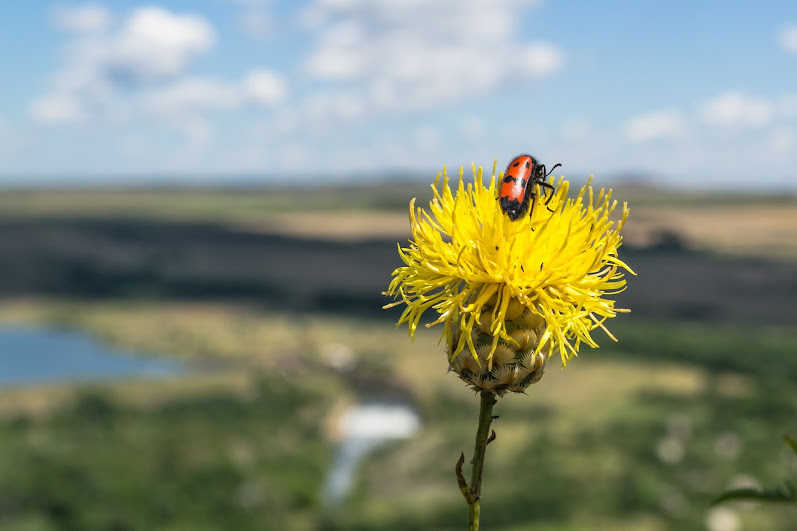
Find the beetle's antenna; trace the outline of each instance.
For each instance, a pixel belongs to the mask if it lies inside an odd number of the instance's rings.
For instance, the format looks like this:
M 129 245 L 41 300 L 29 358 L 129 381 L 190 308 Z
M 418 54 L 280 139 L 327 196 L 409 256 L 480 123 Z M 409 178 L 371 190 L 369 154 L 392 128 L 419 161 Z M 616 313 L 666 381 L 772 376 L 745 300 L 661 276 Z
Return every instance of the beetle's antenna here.
M 561 163 L 556 163 L 551 169 L 545 176 L 547 177 L 547 176 L 551 175 L 556 168 L 562 166 Z

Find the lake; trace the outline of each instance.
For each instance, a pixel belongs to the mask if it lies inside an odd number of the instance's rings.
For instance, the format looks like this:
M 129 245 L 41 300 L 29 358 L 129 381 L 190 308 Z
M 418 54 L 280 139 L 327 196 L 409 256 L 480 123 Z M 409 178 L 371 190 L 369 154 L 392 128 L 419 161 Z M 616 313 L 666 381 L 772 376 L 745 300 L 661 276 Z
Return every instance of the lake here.
M 112 347 L 79 332 L 29 326 L 0 326 L 0 386 L 12 386 L 59 382 L 90 381 L 136 377 L 163 377 L 179 374 L 184 367 L 179 362 Z

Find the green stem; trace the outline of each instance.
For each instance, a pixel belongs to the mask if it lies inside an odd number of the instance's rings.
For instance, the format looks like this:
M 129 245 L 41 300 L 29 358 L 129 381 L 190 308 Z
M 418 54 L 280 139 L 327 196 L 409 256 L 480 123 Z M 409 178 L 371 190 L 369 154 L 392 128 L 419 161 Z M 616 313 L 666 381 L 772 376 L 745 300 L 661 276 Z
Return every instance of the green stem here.
M 497 400 L 494 393 L 487 391 L 481 391 L 480 395 L 481 399 L 478 428 L 476 437 L 470 486 L 466 483 L 461 470 L 464 459 L 464 455 L 460 457 L 456 469 L 459 486 L 468 504 L 469 522 L 469 531 L 479 531 L 481 485 L 486 447 L 495 437 L 494 433 L 490 436 L 490 426 L 493 419 L 492 410 Z

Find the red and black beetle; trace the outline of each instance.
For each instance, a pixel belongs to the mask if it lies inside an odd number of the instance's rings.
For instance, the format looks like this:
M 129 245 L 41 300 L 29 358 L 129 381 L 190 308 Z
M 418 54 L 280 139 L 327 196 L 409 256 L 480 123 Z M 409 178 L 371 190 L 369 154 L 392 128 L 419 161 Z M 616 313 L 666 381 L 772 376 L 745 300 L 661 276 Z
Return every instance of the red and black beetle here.
M 501 209 L 508 215 L 511 220 L 516 220 L 527 211 L 530 200 L 532 204 L 530 215 L 533 211 L 536 194 L 534 190 L 535 185 L 540 185 L 540 191 L 544 196 L 543 188 L 552 190 L 545 203 L 546 207 L 554 195 L 555 188 L 545 180 L 561 164 L 557 164 L 552 167 L 550 172 L 546 172 L 546 167 L 531 155 L 523 154 L 514 158 L 507 167 L 499 191 L 499 201 Z

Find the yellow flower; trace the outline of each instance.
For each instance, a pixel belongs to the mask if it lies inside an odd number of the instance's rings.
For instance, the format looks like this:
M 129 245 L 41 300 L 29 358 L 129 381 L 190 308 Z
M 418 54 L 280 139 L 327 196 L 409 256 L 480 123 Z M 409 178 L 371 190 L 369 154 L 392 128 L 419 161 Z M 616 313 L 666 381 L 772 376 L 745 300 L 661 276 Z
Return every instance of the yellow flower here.
M 568 199 L 569 182 L 560 177 L 546 209 L 539 186 L 534 211 L 513 222 L 500 208 L 497 196 L 495 170 L 487 187 L 483 186 L 482 169 L 473 167 L 474 183 L 464 185 L 461 168 L 456 193 L 452 195 L 445 167 L 433 184 L 434 197 L 427 211 L 415 207 L 415 198 L 410 203 L 411 238 L 409 247 L 398 249 L 405 266 L 396 269 L 386 295 L 399 299 L 386 307 L 407 304 L 398 324 L 407 323 L 413 337 L 423 313 L 431 307 L 439 317 L 427 327 L 442 323 L 451 367 L 476 388 L 495 388 L 495 379 L 502 377 L 503 387 L 519 391 L 540 378 L 543 362 L 554 353 L 560 354 L 564 366 L 577 353 L 581 342 L 597 348 L 590 332 L 599 326 L 613 339 L 602 321 L 626 310 L 615 308 L 615 301 L 604 297 L 624 290 L 623 270 L 634 273 L 617 255 L 622 240 L 619 232 L 630 213 L 624 203 L 620 221 L 609 219 L 618 203 L 611 200 L 611 192 L 600 191 L 596 199 L 589 181 L 575 198 Z M 494 366 L 496 351 L 508 358 L 501 346 L 514 350 L 514 355 Z M 463 361 L 465 354 L 477 363 Z

